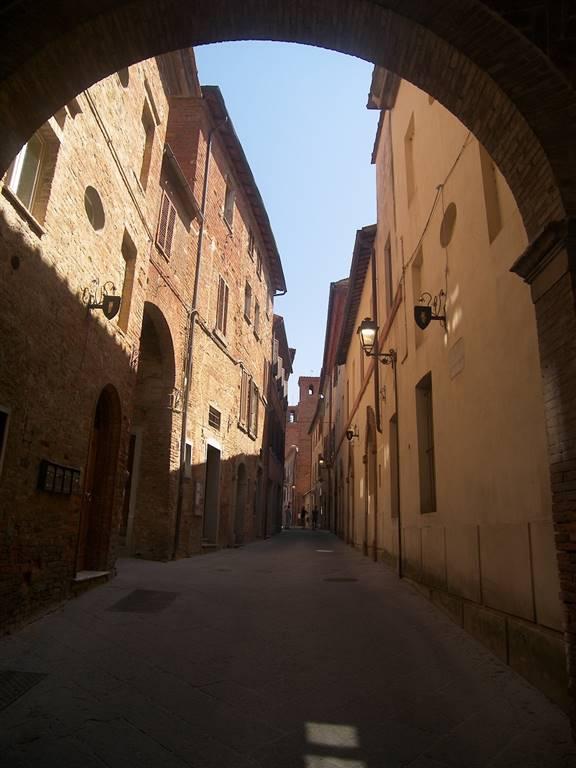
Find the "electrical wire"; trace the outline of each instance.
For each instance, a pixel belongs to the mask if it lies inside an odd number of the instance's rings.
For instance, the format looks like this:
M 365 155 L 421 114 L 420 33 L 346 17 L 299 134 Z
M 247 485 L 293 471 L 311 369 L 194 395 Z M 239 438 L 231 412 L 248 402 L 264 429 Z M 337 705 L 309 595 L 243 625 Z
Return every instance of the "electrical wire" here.
M 416 256 L 419 250 L 430 224 L 438 203 L 441 198 L 443 189 L 445 185 L 453 173 L 465 150 L 470 143 L 471 131 L 469 131 L 458 154 L 443 181 L 436 188 L 436 193 L 425 225 L 416 246 L 413 251 L 408 261 L 404 264 L 403 269 L 404 273 Z

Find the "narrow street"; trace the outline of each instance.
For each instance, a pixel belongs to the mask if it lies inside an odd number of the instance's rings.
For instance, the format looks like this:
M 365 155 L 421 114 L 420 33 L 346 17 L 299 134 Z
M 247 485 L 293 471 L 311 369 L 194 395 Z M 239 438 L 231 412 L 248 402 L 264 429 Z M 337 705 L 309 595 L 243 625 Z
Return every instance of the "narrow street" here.
M 120 560 L 118 578 L 85 594 L 0 642 L 0 763 L 3 768 L 57 766 L 61 768 L 185 768 L 396 768 L 573 766 L 576 758 L 567 719 L 543 696 L 487 652 L 406 583 L 399 584 L 393 572 L 353 551 L 329 533 L 291 530 L 267 541 L 173 563 Z

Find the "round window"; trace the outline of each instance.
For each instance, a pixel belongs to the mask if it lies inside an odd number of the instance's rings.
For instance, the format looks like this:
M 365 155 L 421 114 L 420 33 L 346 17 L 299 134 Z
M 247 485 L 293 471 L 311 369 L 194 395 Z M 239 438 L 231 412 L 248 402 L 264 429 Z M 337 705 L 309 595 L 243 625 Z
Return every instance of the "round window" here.
M 88 186 L 85 191 L 84 200 L 85 210 L 88 218 L 91 224 L 96 231 L 100 230 L 104 227 L 105 219 L 104 211 L 100 195 L 94 187 Z
M 127 68 L 123 68 L 117 72 L 120 81 L 122 86 L 127 89 L 129 82 L 129 69 Z
M 450 203 L 446 209 L 443 217 L 440 229 L 440 243 L 445 249 L 449 244 L 452 238 L 455 226 L 457 215 L 457 208 L 454 203 Z

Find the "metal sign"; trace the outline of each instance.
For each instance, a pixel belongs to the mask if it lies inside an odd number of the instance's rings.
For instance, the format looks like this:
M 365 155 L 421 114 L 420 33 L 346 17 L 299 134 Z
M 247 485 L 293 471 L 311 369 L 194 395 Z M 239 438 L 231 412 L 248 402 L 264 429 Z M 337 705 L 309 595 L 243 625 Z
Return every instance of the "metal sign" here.
M 414 315 L 415 321 L 417 325 L 421 330 L 425 330 L 431 322 L 432 318 L 432 307 L 424 305 L 415 305 L 414 308 Z

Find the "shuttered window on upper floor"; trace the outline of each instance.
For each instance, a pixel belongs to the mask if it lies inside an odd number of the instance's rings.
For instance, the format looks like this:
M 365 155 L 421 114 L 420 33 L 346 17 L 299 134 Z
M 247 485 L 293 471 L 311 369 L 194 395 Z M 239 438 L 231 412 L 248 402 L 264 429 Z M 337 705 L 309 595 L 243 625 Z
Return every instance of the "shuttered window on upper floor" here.
M 217 305 L 216 322 L 216 327 L 225 337 L 227 330 L 227 316 L 228 312 L 229 290 L 228 286 L 221 276 L 219 280 Z
M 176 217 L 176 211 L 175 207 L 165 191 L 163 191 L 156 237 L 156 243 L 166 257 L 170 257 L 172 248 L 173 239 Z

